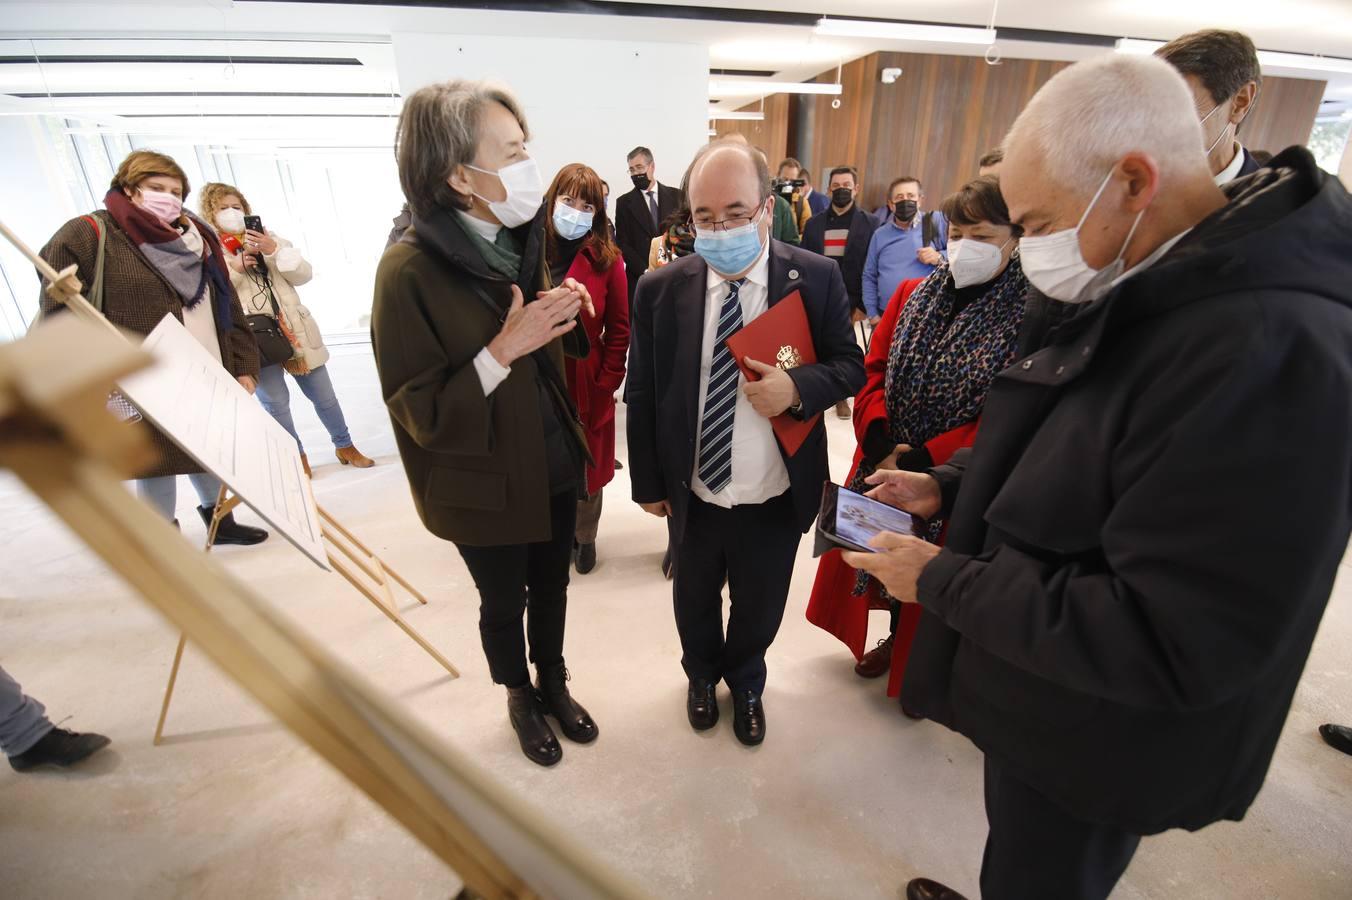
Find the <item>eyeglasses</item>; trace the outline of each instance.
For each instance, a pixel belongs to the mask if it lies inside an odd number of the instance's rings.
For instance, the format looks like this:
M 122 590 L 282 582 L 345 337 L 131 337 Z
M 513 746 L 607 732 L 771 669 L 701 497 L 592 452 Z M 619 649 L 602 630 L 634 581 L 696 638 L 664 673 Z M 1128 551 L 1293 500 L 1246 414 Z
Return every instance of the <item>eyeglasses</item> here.
M 730 230 L 746 226 L 757 220 L 763 211 L 763 207 L 751 216 L 738 216 L 730 217 L 720 220 L 694 218 L 693 225 L 699 232 L 717 232 Z

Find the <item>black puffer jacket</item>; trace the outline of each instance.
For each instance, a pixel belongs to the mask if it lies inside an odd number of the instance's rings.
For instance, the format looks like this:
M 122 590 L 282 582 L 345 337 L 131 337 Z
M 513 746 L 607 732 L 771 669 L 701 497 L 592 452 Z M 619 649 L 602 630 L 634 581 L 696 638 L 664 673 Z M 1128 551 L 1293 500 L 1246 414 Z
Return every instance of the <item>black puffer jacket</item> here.
M 956 499 L 945 551 L 922 574 L 919 599 L 927 610 L 905 674 L 905 704 L 965 734 L 1032 786 L 1078 817 L 1146 833 L 1243 817 L 1261 785 L 1352 530 L 1352 199 L 1303 149 L 1291 149 L 1259 173 L 1226 186 L 1232 201 L 1200 224 L 1158 262 L 1033 342 L 1038 348 L 996 378 L 974 449 L 934 473 Z

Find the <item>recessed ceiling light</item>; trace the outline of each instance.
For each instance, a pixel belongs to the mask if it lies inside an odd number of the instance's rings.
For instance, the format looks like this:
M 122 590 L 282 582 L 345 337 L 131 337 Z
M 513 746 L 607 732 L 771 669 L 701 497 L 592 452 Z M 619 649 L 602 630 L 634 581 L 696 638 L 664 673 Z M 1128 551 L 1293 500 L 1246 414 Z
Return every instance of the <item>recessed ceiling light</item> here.
M 709 95 L 730 96 L 785 93 L 839 95 L 842 91 L 841 85 L 832 83 L 775 81 L 746 79 L 737 81 L 713 80 L 709 82 Z
M 822 18 L 817 23 L 816 34 L 829 36 L 967 44 L 992 44 L 996 38 L 996 31 L 990 28 L 879 21 Z

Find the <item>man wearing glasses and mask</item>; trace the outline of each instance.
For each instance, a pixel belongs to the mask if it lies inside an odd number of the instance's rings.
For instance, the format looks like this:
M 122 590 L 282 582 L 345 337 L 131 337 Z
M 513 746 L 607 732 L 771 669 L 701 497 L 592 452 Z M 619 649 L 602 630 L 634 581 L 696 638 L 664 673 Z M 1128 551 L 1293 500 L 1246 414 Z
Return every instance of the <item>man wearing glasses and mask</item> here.
M 825 428 L 820 419 L 793 456 L 780 446 L 769 419 L 785 414 L 809 421 L 864 385 L 863 357 L 853 337 L 847 293 L 838 267 L 829 259 L 769 238 L 774 201 L 765 156 L 746 145 L 722 139 L 703 148 L 690 166 L 688 190 L 695 234 L 695 252 L 645 276 L 635 297 L 630 356 L 627 430 L 633 498 L 649 513 L 668 519 L 674 562 L 675 614 L 689 686 L 686 714 L 697 732 L 716 726 L 720 714 L 714 690 L 721 680 L 733 690 L 734 733 L 745 746 L 760 744 L 767 730 L 762 695 L 766 681 L 765 655 L 781 623 L 799 540 L 814 521 L 828 472 Z M 748 382 L 726 344 L 727 339 L 796 291 L 802 298 L 817 362 L 781 370 L 772 359 L 743 361 L 758 377 Z M 722 590 L 728 584 L 732 609 L 724 632 Z

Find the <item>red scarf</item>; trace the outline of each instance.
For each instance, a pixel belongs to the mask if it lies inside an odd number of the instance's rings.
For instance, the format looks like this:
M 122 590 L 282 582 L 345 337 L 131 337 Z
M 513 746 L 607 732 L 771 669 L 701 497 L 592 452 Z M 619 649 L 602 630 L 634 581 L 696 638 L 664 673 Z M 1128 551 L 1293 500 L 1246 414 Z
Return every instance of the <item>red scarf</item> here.
M 233 291 L 221 248 L 214 230 L 189 212 L 183 214 L 194 223 L 203 241 L 204 252 L 200 257 L 188 248 L 179 230 L 164 223 L 157 217 L 131 202 L 120 189 L 114 188 L 104 198 L 105 206 L 121 229 L 126 233 L 148 264 L 157 270 L 174 288 L 188 309 L 195 307 L 207 293 L 208 283 L 213 287 L 213 314 L 219 331 L 226 333 L 233 325 L 231 310 Z

